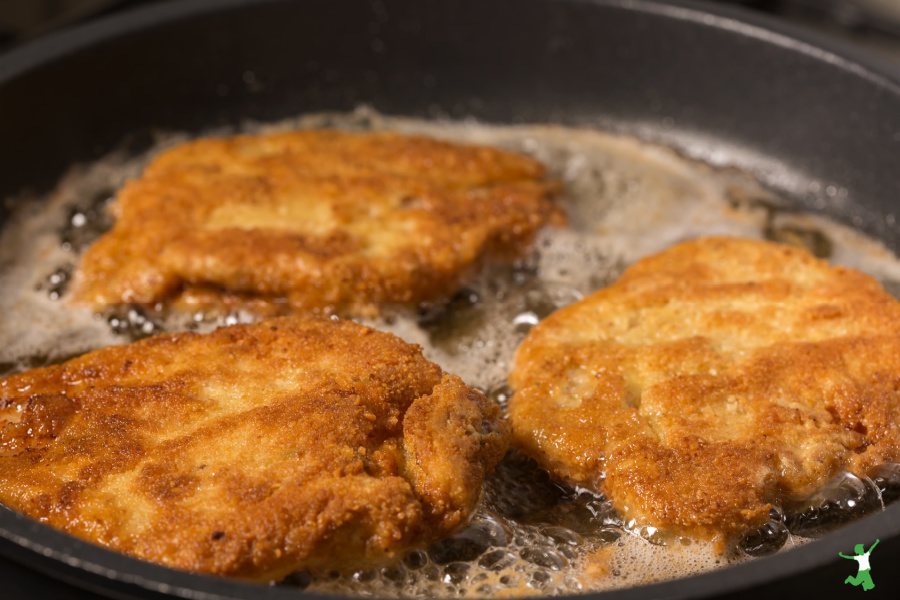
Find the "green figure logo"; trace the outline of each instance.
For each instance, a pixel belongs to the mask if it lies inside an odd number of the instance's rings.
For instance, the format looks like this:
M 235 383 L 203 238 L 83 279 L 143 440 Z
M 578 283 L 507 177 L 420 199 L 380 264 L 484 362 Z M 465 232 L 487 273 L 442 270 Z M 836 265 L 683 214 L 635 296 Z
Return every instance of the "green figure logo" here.
M 847 556 L 842 553 L 838 553 L 841 557 L 858 561 L 859 570 L 856 576 L 848 576 L 843 583 L 855 586 L 862 585 L 864 592 L 875 587 L 870 574 L 869 556 L 880 540 L 876 539 L 875 543 L 870 547 L 868 551 L 864 551 L 864 544 L 856 544 L 855 549 L 856 555 L 851 556 Z

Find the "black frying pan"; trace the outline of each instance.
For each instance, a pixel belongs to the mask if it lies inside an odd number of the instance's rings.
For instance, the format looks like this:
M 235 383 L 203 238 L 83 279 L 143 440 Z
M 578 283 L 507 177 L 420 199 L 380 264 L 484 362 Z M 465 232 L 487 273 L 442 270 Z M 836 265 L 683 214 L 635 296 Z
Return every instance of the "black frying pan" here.
M 670 144 L 693 156 L 745 168 L 803 208 L 823 212 L 880 238 L 895 252 L 900 246 L 900 78 L 870 58 L 744 13 L 687 2 L 668 3 L 646 0 L 297 0 L 183 0 L 112 18 L 32 44 L 0 58 L 0 197 L 49 189 L 69 165 L 99 157 L 124 144 L 137 151 L 147 145 L 154 129 L 198 131 L 247 119 L 273 120 L 324 109 L 348 110 L 364 102 L 386 113 L 419 116 L 473 117 L 494 122 L 554 122 L 611 128 Z M 692 578 L 605 594 L 603 598 L 833 597 L 862 592 L 842 584 L 848 568 L 837 554 L 879 537 L 882 541 L 871 560 L 876 587 L 865 598 L 897 597 L 900 578 L 900 503 L 806 546 L 741 566 Z M 76 540 L 0 508 L 0 573 L 13 572 L 17 563 L 88 590 L 115 598 L 297 598 L 297 591 L 190 575 L 137 561 Z M 17 581 L 46 582 L 27 570 L 0 593 L 2 598 L 16 593 Z M 58 587 L 59 597 L 82 597 L 71 587 Z M 0 206 L 1 225 L 10 207 Z

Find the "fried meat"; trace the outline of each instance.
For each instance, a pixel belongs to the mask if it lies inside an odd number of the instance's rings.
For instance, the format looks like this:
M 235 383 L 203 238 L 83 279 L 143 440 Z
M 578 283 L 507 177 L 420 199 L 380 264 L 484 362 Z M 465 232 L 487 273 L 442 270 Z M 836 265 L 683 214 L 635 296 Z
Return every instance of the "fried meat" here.
M 22 373 L 0 380 L 0 502 L 76 536 L 131 555 L 184 570 L 258 580 L 276 580 L 299 568 L 339 570 L 375 565 L 401 557 L 405 550 L 442 538 L 466 522 L 479 499 L 483 478 L 503 456 L 508 439 L 496 405 L 422 357 L 420 349 L 387 334 L 350 322 L 312 318 L 288 317 L 257 324 L 226 327 L 207 335 L 178 333 L 96 351 L 64 364 Z
M 862 475 L 878 464 L 900 460 L 900 304 L 870 277 L 850 269 L 830 266 L 799 249 L 765 242 L 727 238 L 706 238 L 684 243 L 634 264 L 615 284 L 557 312 L 534 327 L 518 350 L 510 382 L 515 392 L 508 405 L 514 442 L 558 477 L 605 493 L 625 518 L 680 535 L 723 543 L 768 521 L 770 506 L 781 497 L 806 495 L 843 468 Z
M 426 138 L 387 133 L 358 134 L 318 130 L 220 139 L 201 139 L 183 144 L 159 155 L 138 179 L 125 185 L 112 206 L 116 225 L 84 254 L 77 277 L 76 300 L 101 308 L 112 304 L 170 301 L 179 306 L 206 306 L 221 294 L 251 305 L 266 301 L 264 313 L 271 314 L 279 302 L 290 310 L 343 309 L 352 313 L 372 312 L 379 304 L 430 301 L 451 294 L 483 259 L 520 255 L 543 224 L 563 219 L 549 199 L 557 184 L 544 180 L 544 167 L 527 157 L 490 148 L 458 145 Z

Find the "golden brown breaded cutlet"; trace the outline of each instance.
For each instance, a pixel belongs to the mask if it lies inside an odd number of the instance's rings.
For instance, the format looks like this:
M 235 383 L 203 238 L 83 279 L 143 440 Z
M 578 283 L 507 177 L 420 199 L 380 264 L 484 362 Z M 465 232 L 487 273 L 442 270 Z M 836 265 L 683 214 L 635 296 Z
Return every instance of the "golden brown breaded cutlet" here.
M 510 382 L 515 391 L 509 406 L 514 442 L 558 477 L 604 492 L 627 519 L 693 538 L 713 539 L 721 544 L 768 521 L 770 504 L 783 495 L 805 495 L 843 468 L 862 475 L 878 464 L 900 460 L 900 304 L 870 277 L 850 269 L 830 266 L 799 249 L 760 241 L 712 237 L 684 243 L 634 264 L 614 285 L 557 312 L 534 327 L 518 350 Z
M 496 405 L 422 357 L 420 349 L 390 335 L 350 322 L 310 318 L 288 317 L 255 324 L 222 328 L 210 334 L 178 333 L 96 351 L 61 365 L 25 372 L 0 381 L 0 502 L 59 529 L 129 555 L 185 570 L 257 580 L 276 580 L 297 569 L 347 569 L 395 560 L 406 550 L 444 537 L 466 522 L 479 499 L 483 478 L 502 457 L 509 440 Z
M 195 140 L 166 151 L 152 161 L 140 178 L 125 185 L 112 205 L 116 225 L 84 254 L 77 275 L 75 300 L 100 308 L 119 303 L 154 303 L 169 300 L 180 306 L 212 303 L 223 293 L 229 302 L 259 307 L 258 299 L 280 299 L 295 310 L 339 308 L 353 313 L 370 312 L 385 303 L 414 303 L 449 296 L 485 258 L 518 256 L 532 240 L 537 230 L 548 222 L 562 222 L 561 212 L 548 200 L 559 184 L 544 180 L 544 169 L 538 162 L 510 152 L 391 133 L 365 134 L 315 130 L 276 134 Z

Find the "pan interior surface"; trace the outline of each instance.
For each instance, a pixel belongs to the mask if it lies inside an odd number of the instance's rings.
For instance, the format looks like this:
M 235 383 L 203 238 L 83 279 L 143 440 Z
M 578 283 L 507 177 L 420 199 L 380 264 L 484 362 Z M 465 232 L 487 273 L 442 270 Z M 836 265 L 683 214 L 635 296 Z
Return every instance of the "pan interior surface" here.
M 689 4 L 668 5 L 649 2 L 553 2 L 496 0 L 491 2 L 376 2 L 362 9 L 339 2 L 181 2 L 106 21 L 23 49 L 0 60 L 0 114 L 22 116 L 0 121 L 0 140 L 17 159 L 17 168 L 0 170 L 0 196 L 12 197 L 29 188 L 38 191 L 51 187 L 71 163 L 89 161 L 123 146 L 136 153 L 150 146 L 157 131 L 200 132 L 249 120 L 270 121 L 322 110 L 349 111 L 363 103 L 385 113 L 432 118 L 468 118 L 497 123 L 554 123 L 600 127 L 663 142 L 712 164 L 740 167 L 801 207 L 824 213 L 879 238 L 894 251 L 900 243 L 895 221 L 897 183 L 891 165 L 899 164 L 900 98 L 896 85 L 876 72 L 834 53 L 720 12 L 710 15 Z M 143 597 L 165 594 L 200 597 L 296 596 L 291 590 L 252 587 L 170 571 L 111 554 L 2 511 L 2 552 L 21 560 L 23 548 L 31 565 L 108 594 Z M 777 560 L 764 559 L 723 572 L 607 595 L 611 598 L 634 595 L 684 597 L 730 592 L 780 579 L 794 571 L 821 572 L 861 539 L 895 536 L 900 529 L 897 506 Z M 817 577 L 829 589 L 833 578 Z

